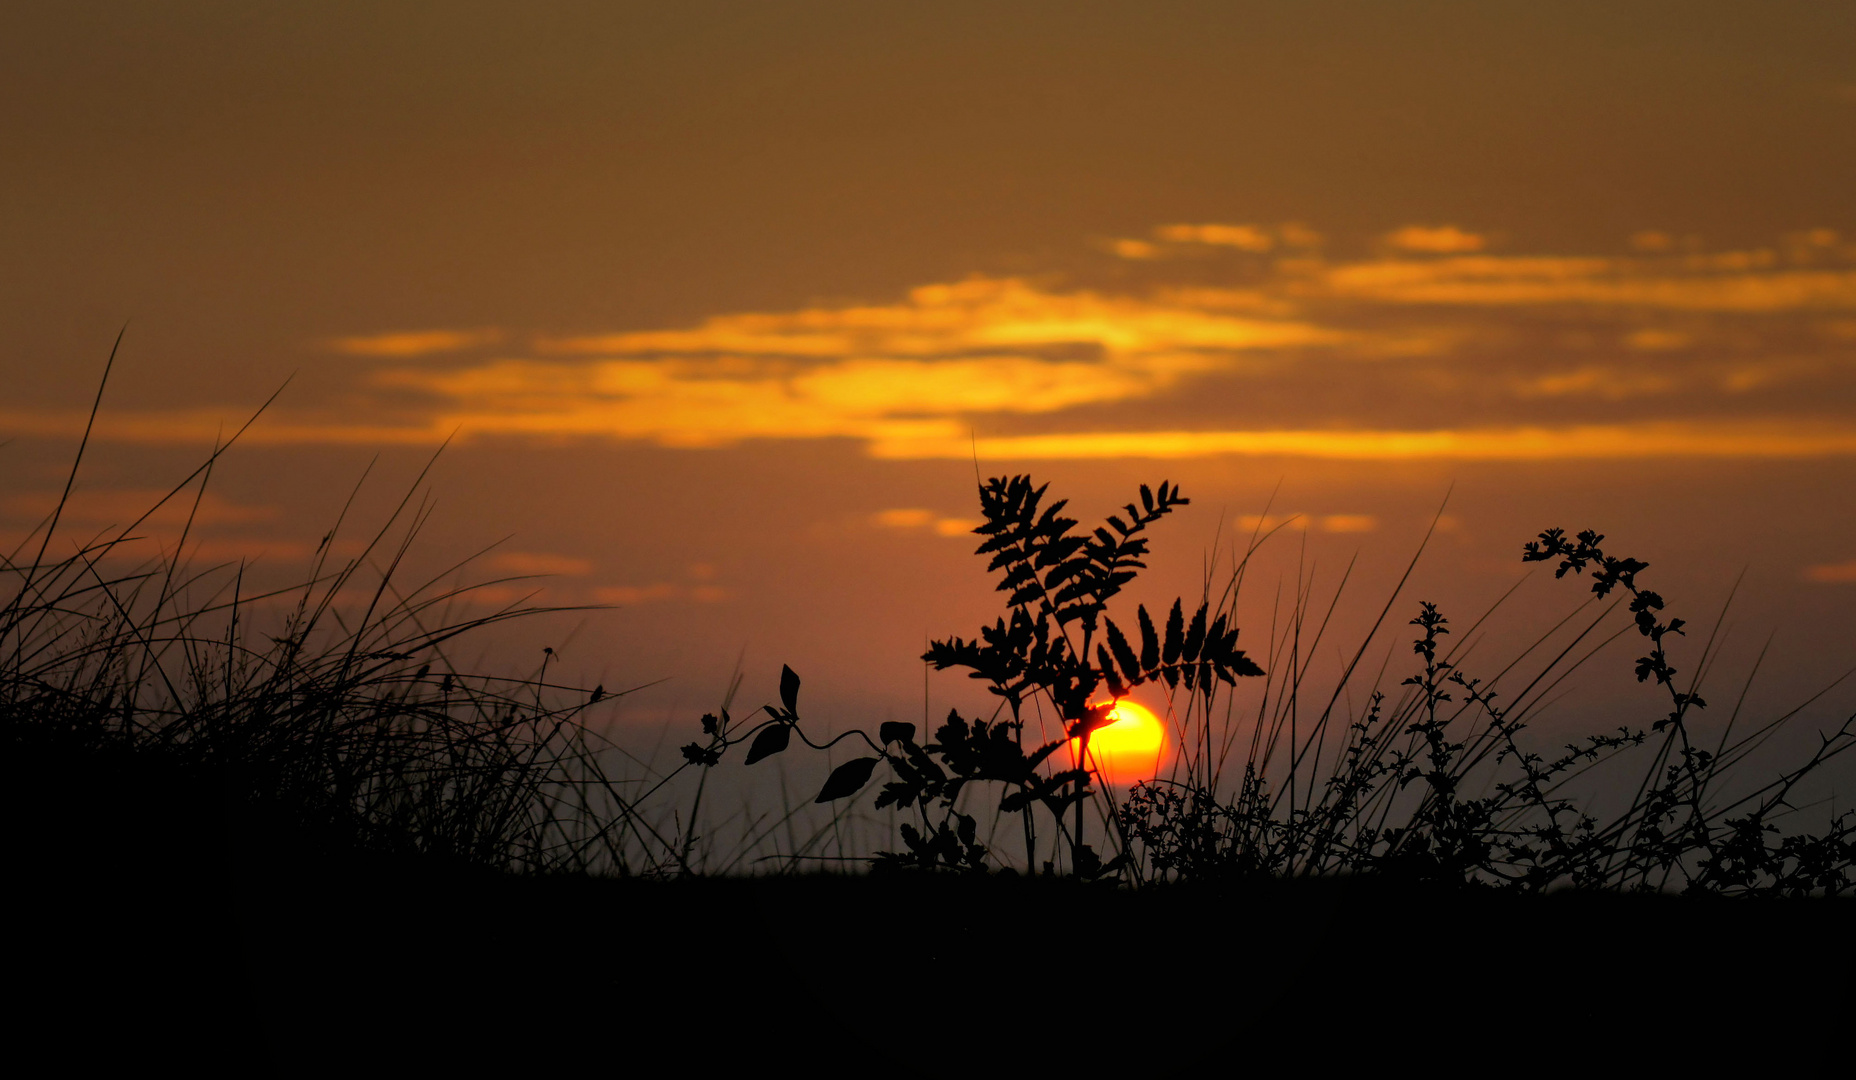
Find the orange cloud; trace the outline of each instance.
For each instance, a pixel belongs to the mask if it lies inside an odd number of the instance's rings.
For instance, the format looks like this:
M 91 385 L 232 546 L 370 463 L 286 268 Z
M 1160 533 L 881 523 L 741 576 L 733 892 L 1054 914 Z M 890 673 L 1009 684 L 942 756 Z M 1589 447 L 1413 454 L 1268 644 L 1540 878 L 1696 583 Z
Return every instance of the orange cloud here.
M 1152 353 L 1188 348 L 1251 349 L 1333 342 L 1344 336 L 1300 321 L 1240 317 L 1175 302 L 1087 291 L 1053 292 L 1018 279 L 974 277 L 962 282 L 916 287 L 903 303 L 717 316 L 690 330 L 635 332 L 537 340 L 539 353 L 665 358 L 681 356 L 788 359 L 927 358 L 998 349 L 1088 345 L 1119 353 Z
M 917 508 L 895 509 L 881 511 L 873 516 L 874 522 L 881 527 L 897 529 L 908 529 L 924 527 L 932 522 L 936 516 L 933 511 Z
M 1264 534 L 1280 528 L 1298 526 L 1305 527 L 1313 526 L 1324 532 L 1339 534 L 1372 532 L 1378 530 L 1379 522 L 1377 516 L 1364 514 L 1333 514 L 1312 518 L 1303 514 L 1284 514 L 1262 515 L 1251 514 L 1238 516 L 1233 523 L 1239 534 Z
M 592 572 L 593 566 L 590 560 L 540 552 L 503 552 L 493 555 L 487 562 L 492 569 L 522 575 L 584 576 Z
M 1272 250 L 1276 244 L 1275 238 L 1265 231 L 1253 225 L 1198 224 L 1178 224 L 1158 227 L 1154 233 L 1157 238 L 1174 243 L 1184 243 L 1229 247 L 1241 250 L 1260 253 Z
M 1625 344 L 1630 348 L 1637 351 L 1670 351 L 1684 349 L 1693 344 L 1693 335 L 1678 331 L 1654 328 L 1643 328 L 1625 335 Z
M 212 563 L 263 560 L 307 560 L 313 553 L 312 546 L 307 542 L 261 538 L 216 538 L 194 539 L 190 538 L 186 553 L 192 560 Z
M 1297 225 L 1166 224 L 1135 244 L 1219 247 L 1273 253 L 1212 284 L 1189 275 L 1127 292 L 997 276 L 923 285 L 892 301 L 717 314 L 690 326 L 535 339 L 525 354 L 426 366 L 414 357 L 494 340 L 495 331 L 425 331 L 340 339 L 349 353 L 408 362 L 367 365 L 346 384 L 342 408 L 292 408 L 287 399 L 244 437 L 255 443 L 434 444 L 450 436 L 638 440 L 668 447 L 721 447 L 757 439 L 849 439 L 880 458 L 968 457 L 977 428 L 981 453 L 1001 457 L 1167 457 L 1257 455 L 1329 458 L 1790 457 L 1848 453 L 1848 427 L 1819 419 L 1848 387 L 1846 343 L 1856 339 L 1856 271 L 1839 235 L 1814 229 L 1768 249 L 1702 253 L 1691 242 L 1637 237 L 1635 255 L 1487 255 L 1484 238 L 1454 226 L 1406 226 L 1383 239 L 1404 254 L 1335 261 L 1318 254 L 1319 237 Z M 240 419 L 232 409 L 104 411 L 96 437 L 125 442 L 207 444 Z M 84 430 L 83 412 L 0 411 L 0 436 L 70 437 Z M 1703 394 L 1721 403 L 1756 389 L 1761 415 L 1724 424 L 1681 416 Z M 1443 394 L 1492 407 L 1488 424 L 1433 428 Z M 957 521 L 923 512 L 890 528 L 957 530 Z M 1116 273 L 1159 279 L 1159 265 Z M 1806 262 L 1776 252 L 1810 250 Z
M 1856 584 L 1856 559 L 1843 563 L 1814 565 L 1807 568 L 1804 575 L 1806 580 L 1817 583 L 1836 584 Z
M 967 536 L 972 534 L 973 530 L 986 523 L 982 519 L 953 517 L 937 519 L 934 523 L 934 530 L 937 535 L 944 536 Z
M 333 350 L 347 355 L 401 359 L 439 353 L 460 351 L 498 343 L 503 339 L 502 332 L 492 329 L 479 330 L 429 330 L 336 338 L 330 345 Z
M 705 604 L 722 602 L 733 596 L 729 589 L 714 585 L 698 585 L 687 589 L 672 583 L 661 582 L 642 586 L 613 586 L 596 588 L 591 593 L 596 603 L 624 606 L 637 606 L 655 603 L 686 601 Z
M 657 583 L 645 586 L 628 586 L 602 587 L 594 589 L 592 594 L 596 603 L 628 606 L 672 600 L 683 594 L 681 588 L 671 583 Z
M 1674 458 L 1800 458 L 1856 455 L 1856 427 L 1822 427 L 1816 430 L 1800 424 L 1730 425 L 1674 422 L 1660 423 L 1439 430 L 1306 430 L 1106 432 L 967 439 L 877 441 L 870 450 L 875 457 L 901 459 L 979 457 L 994 460 L 1137 458 L 1171 459 L 1231 455 L 1363 460 L 1444 459 L 1481 460 L 1526 460 Z
M 1137 260 L 1148 260 L 1158 258 L 1163 252 L 1155 245 L 1141 239 L 1115 239 L 1109 243 L 1109 249 L 1116 255 L 1122 258 Z
M 277 507 L 240 504 L 228 500 L 209 490 L 195 503 L 194 491 L 182 491 L 155 507 L 169 491 L 150 489 L 119 489 L 89 490 L 78 488 L 65 503 L 59 517 L 64 526 L 83 525 L 100 527 L 125 526 L 142 518 L 147 526 L 177 528 L 191 518 L 196 526 L 250 523 L 275 519 L 279 514 Z M 9 516 L 36 521 L 49 517 L 60 501 L 57 492 L 36 492 L 11 495 L 0 501 L 0 510 Z
M 872 516 L 872 521 L 880 527 L 901 530 L 930 529 L 938 536 L 965 536 L 984 522 L 979 519 L 956 517 L 943 517 L 930 510 L 917 508 L 883 510 Z
M 1341 264 L 1318 271 L 1304 288 L 1337 296 L 1399 304 L 1431 304 L 1522 307 L 1549 304 L 1582 304 L 1733 313 L 1768 313 L 1809 309 L 1856 307 L 1856 271 L 1787 270 L 1764 273 L 1685 272 L 1731 266 L 1736 269 L 1760 262 L 1752 254 L 1728 260 L 1712 255 L 1704 266 L 1650 263 L 1598 257 L 1521 257 L 1465 256 L 1426 261 L 1388 260 Z
M 415 424 L 369 423 L 274 411 L 242 436 L 245 443 L 271 444 L 338 443 L 372 445 L 427 444 L 442 442 L 453 430 L 436 416 Z M 106 412 L 98 417 L 91 435 L 99 440 L 146 444 L 212 444 L 245 419 L 240 410 L 185 409 L 181 410 Z M 76 437 L 86 429 L 87 414 L 73 410 L 51 411 L 0 411 L 0 432 L 7 436 Z
M 1305 514 L 1287 514 L 1265 515 L 1250 514 L 1238 516 L 1234 521 L 1238 532 L 1264 534 L 1279 528 L 1287 527 L 1297 522 L 1305 522 Z
M 475 433 L 590 435 L 648 439 L 674 446 L 716 446 L 751 438 L 849 437 L 868 440 L 954 437 L 974 414 L 1037 414 L 1141 400 L 1194 378 L 1228 369 L 1235 353 L 1341 343 L 1349 335 L 1298 320 L 1236 314 L 1170 299 L 1050 292 L 1014 279 L 978 279 L 915 289 L 903 304 L 716 316 L 693 330 L 617 334 L 542 342 L 545 352 L 597 354 L 577 360 L 503 360 L 461 369 L 398 368 L 373 374 L 375 386 L 416 388 L 450 402 L 441 421 Z
M 1483 236 L 1463 230 L 1454 225 L 1433 226 L 1408 225 L 1386 235 L 1385 242 L 1395 249 L 1416 253 L 1439 254 L 1450 254 L 1479 251 L 1485 248 L 1486 240 Z
M 1550 397 L 1583 395 L 1614 401 L 1666 392 L 1676 385 L 1670 377 L 1614 368 L 1586 366 L 1574 370 L 1521 379 L 1515 389 L 1522 397 Z
M 1376 531 L 1379 523 L 1376 516 L 1364 514 L 1335 514 L 1323 516 L 1320 520 L 1320 526 L 1323 531 L 1331 533 L 1360 533 Z

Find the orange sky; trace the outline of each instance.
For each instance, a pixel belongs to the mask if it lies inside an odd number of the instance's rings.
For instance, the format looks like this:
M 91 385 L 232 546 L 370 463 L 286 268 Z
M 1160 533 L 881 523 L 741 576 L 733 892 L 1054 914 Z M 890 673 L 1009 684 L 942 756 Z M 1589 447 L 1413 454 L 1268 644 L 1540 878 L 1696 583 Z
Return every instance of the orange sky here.
M 280 575 L 299 565 L 375 452 L 379 507 L 446 436 L 426 543 L 433 569 L 508 537 L 478 564 L 486 576 L 542 574 L 540 600 L 621 607 L 497 640 L 513 656 L 552 643 L 593 682 L 671 681 L 639 701 L 643 716 L 701 712 L 744 654 L 749 697 L 767 692 L 783 661 L 846 720 L 919 715 L 922 636 L 970 632 L 994 601 L 970 546 L 974 472 L 1035 471 L 1093 517 L 1164 477 L 1181 481 L 1195 505 L 1158 537 L 1148 602 L 1195 590 L 1218 528 L 1288 521 L 1271 574 L 1363 557 L 1357 615 L 1373 610 L 1448 490 L 1448 518 L 1413 589 L 1468 612 L 1520 576 L 1519 544 L 1545 526 L 1597 527 L 1642 559 L 1691 621 L 1709 621 L 1742 568 L 1736 643 L 1779 634 L 1775 695 L 1829 678 L 1856 653 L 1856 118 L 1856 10 L 1825 4 L 1011 4 L 457 4 L 223 3 L 51 5 L 12 14 L 0 87 L 0 361 L 2 365 L 0 529 L 20 536 L 54 495 L 110 340 L 131 325 L 74 526 L 101 528 L 178 476 L 290 375 L 295 380 L 221 473 L 201 534 L 206 558 L 259 550 Z M 1579 587 L 1530 581 L 1503 647 L 1579 598 Z M 958 681 L 931 689 L 937 703 L 972 702 Z

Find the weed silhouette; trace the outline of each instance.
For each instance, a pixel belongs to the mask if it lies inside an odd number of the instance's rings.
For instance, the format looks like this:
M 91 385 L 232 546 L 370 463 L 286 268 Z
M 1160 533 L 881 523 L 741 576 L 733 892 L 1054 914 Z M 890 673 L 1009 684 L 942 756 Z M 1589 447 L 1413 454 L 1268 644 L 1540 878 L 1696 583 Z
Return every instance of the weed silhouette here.
M 993 479 L 979 489 L 984 523 L 973 531 L 984 538 L 976 553 L 989 556 L 988 572 L 998 572 L 1008 611 L 972 640 L 956 637 L 932 642 L 923 658 L 937 670 L 964 669 L 999 698 L 1010 716 L 971 720 L 952 710 L 927 744 L 917 744 L 913 723 L 885 723 L 875 738 L 855 729 L 838 738 L 861 737 L 876 754 L 841 764 L 816 798 L 823 803 L 854 795 L 868 783 L 878 765 L 886 763 L 895 778 L 884 785 L 874 805 L 916 809 L 920 821 L 899 826 L 905 850 L 878 853 L 874 869 L 985 869 L 988 851 L 977 839 L 977 821 L 954 806 L 970 784 L 993 783 L 1005 788 L 996 810 L 1020 815 L 1027 866 L 1038 866 L 1037 807 L 1044 807 L 1073 874 L 1088 880 L 1119 874 L 1126 863 L 1126 849 L 1106 860 L 1084 837 L 1084 804 L 1102 789 L 1090 786 L 1089 745 L 1093 733 L 1112 720 L 1113 704 L 1133 686 L 1156 680 L 1189 690 L 1264 672 L 1236 646 L 1238 630 L 1202 603 L 1187 622 L 1181 601 L 1174 601 L 1162 635 L 1144 606 L 1136 607 L 1140 652 L 1107 613 L 1109 603 L 1146 565 L 1148 527 L 1189 501 L 1168 483 L 1139 489 L 1139 500 L 1088 533 L 1076 533 L 1077 520 L 1062 515 L 1067 500 L 1042 503 L 1048 485 L 1034 487 L 1028 476 Z M 769 717 L 753 732 L 748 764 L 785 749 L 797 728 L 797 676 L 787 667 L 782 678 L 782 706 L 766 706 Z M 1031 703 L 1048 703 L 1055 711 L 1065 737 L 1027 748 L 1024 709 Z M 709 744 L 690 744 L 683 752 L 690 762 L 713 764 L 730 741 L 714 733 Z M 1071 740 L 1077 740 L 1076 760 L 1045 767 Z M 1106 686 L 1112 700 L 1092 705 L 1090 699 Z M 1058 868 L 1054 853 L 1045 868 Z
M 1549 759 L 1520 739 L 1539 696 L 1579 665 L 1572 648 L 1597 631 L 1603 614 L 1504 705 L 1491 682 L 1469 676 L 1451 659 L 1449 619 L 1430 601 L 1419 604 L 1412 653 L 1422 664 L 1395 702 L 1375 688 L 1363 716 L 1347 720 L 1336 706 L 1392 606 L 1391 599 L 1312 723 L 1304 726 L 1302 606 L 1279 654 L 1291 677 L 1268 681 L 1235 782 L 1227 784 L 1236 730 L 1227 689 L 1266 672 L 1237 646 L 1235 603 L 1256 537 L 1219 596 L 1191 612 L 1175 600 L 1161 629 L 1142 605 L 1129 632 L 1107 615 L 1110 601 L 1145 567 L 1147 528 L 1189 500 L 1164 482 L 1087 534 L 1027 476 L 989 479 L 978 491 L 985 522 L 975 530 L 1008 610 L 976 637 L 934 641 L 922 658 L 938 670 L 963 669 L 1002 701 L 992 718 L 964 717 L 956 710 L 921 744 L 912 723 L 884 723 L 875 737 L 856 729 L 817 745 L 799 730 L 797 674 L 784 669 L 781 706 L 766 706 L 766 719 L 735 736 L 712 716 L 703 718 L 708 741 L 683 748 L 689 764 L 713 766 L 730 745 L 750 741 L 749 764 L 785 750 L 794 735 L 817 749 L 860 738 L 874 754 L 839 764 L 816 798 L 821 803 L 855 796 L 886 765 L 875 807 L 914 808 L 917 820 L 899 826 L 902 847 L 873 856 L 872 868 L 980 872 L 1009 865 L 980 841 L 980 822 L 955 806 L 966 787 L 984 782 L 1004 789 L 995 812 L 1020 815 L 1026 868 L 1136 884 L 1346 875 L 1537 893 L 1553 888 L 1783 896 L 1840 895 L 1856 889 L 1856 811 L 1836 815 L 1822 832 L 1779 832 L 1798 784 L 1856 745 L 1856 715 L 1825 736 L 1811 758 L 1748 792 L 1723 793 L 1723 779 L 1794 711 L 1735 737 L 1730 722 L 1711 749 L 1696 744 L 1689 717 L 1706 706 L 1696 679 L 1680 689 L 1668 649 L 1687 623 L 1662 616 L 1664 599 L 1638 582 L 1648 563 L 1604 552 L 1600 534 L 1549 529 L 1523 549 L 1523 562 L 1557 561 L 1556 577 L 1590 573 L 1597 601 L 1621 589 L 1632 626 L 1649 644 L 1634 673 L 1668 693 L 1669 711 L 1647 728 L 1592 734 Z M 1088 756 L 1089 739 L 1131 687 L 1162 684 L 1186 747 L 1181 773 L 1135 784 L 1119 804 Z M 1599 766 L 1648 754 L 1641 781 L 1625 809 L 1602 817 L 1569 794 L 1568 783 Z M 1062 723 L 1065 738 L 1027 746 L 1026 710 L 1049 707 Z M 1106 852 L 1085 841 L 1085 807 L 1100 810 Z M 1054 834 L 1052 856 L 1040 859 L 1036 808 L 1044 807 Z M 1076 761 L 1056 758 L 1072 738 L 1082 747 Z

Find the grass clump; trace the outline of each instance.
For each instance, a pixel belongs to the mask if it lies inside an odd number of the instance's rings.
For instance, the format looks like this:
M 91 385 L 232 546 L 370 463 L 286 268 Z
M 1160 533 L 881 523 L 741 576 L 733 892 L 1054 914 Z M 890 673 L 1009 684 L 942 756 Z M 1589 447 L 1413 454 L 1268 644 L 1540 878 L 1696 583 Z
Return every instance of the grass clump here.
M 192 570 L 185 553 L 195 514 L 226 443 L 136 522 L 76 541 L 59 530 L 84 455 L 81 446 L 58 506 L 0 564 L 0 742 L 12 764 L 8 797 L 21 806 L 56 806 L 102 833 L 141 830 L 163 845 L 211 835 L 258 852 L 404 858 L 523 873 L 646 874 L 677 868 L 677 847 L 638 815 L 610 770 L 611 748 L 589 721 L 591 709 L 619 695 L 550 681 L 551 648 L 534 675 L 486 676 L 454 666 L 448 651 L 463 634 L 550 609 L 516 606 L 460 620 L 449 615 L 472 591 L 431 582 L 402 591 L 395 577 L 430 510 L 408 494 L 351 559 L 334 558 L 343 520 L 321 539 L 305 579 L 295 586 L 251 591 L 243 564 Z M 193 505 L 175 551 L 149 557 L 137 531 L 162 504 L 187 498 Z M 61 845 L 74 857 L 98 836 L 65 837 Z

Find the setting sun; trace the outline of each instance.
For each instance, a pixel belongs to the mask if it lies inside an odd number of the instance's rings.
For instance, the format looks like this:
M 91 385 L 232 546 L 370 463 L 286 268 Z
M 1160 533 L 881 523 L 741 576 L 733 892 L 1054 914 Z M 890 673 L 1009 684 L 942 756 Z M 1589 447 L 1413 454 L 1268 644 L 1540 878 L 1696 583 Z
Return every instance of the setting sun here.
M 1130 783 L 1153 778 L 1168 747 L 1165 726 L 1153 712 L 1132 701 L 1124 700 L 1117 703 L 1111 715 L 1116 719 L 1092 733 L 1089 743 L 1089 764 L 1106 781 L 1113 783 Z M 1079 740 L 1071 739 L 1069 749 L 1073 759 L 1080 749 Z

